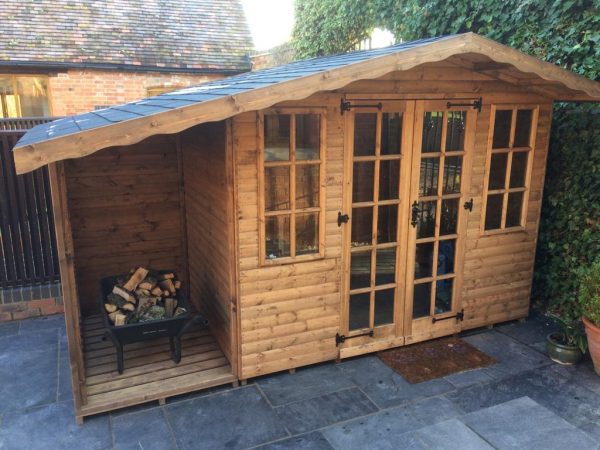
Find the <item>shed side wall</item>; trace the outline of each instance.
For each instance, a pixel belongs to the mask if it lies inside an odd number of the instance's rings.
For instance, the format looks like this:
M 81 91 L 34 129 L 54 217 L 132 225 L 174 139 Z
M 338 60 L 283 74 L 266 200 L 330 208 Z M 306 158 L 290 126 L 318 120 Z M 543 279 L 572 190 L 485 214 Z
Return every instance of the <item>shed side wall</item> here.
M 235 298 L 232 273 L 233 257 L 233 247 L 232 180 L 228 173 L 226 142 L 226 128 L 225 121 L 200 125 L 185 131 L 181 136 L 181 143 L 184 179 L 188 257 L 190 285 L 190 297 L 196 307 L 206 315 L 212 332 L 226 356 L 232 362 L 237 354 L 232 346 L 232 336 L 233 328 L 232 309 Z
M 87 157 L 65 161 L 65 169 L 69 210 L 71 218 L 75 256 L 75 267 L 81 307 L 83 314 L 97 313 L 99 309 L 99 280 L 104 277 L 128 272 L 133 267 L 142 266 L 157 269 L 175 270 L 180 277 L 184 277 L 184 262 L 182 256 L 181 219 L 178 162 L 174 136 L 154 136 L 132 146 L 108 148 Z

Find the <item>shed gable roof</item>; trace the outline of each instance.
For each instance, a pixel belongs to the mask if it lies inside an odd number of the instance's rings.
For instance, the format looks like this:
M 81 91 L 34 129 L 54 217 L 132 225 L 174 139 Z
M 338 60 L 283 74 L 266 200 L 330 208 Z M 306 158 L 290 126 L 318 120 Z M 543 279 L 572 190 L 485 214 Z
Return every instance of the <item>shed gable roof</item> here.
M 240 0 L 76 0 L 4 0 L 0 9 L 2 32 L 0 36 L 0 70 L 2 65 L 73 66 L 148 68 L 157 70 L 206 71 L 242 72 L 250 69 L 247 53 L 253 45 Z
M 247 73 L 133 102 L 59 120 L 32 128 L 13 148 L 17 172 L 24 173 L 54 161 L 85 156 L 106 147 L 132 144 L 154 134 L 175 133 L 200 123 L 221 120 L 243 112 L 264 109 L 280 102 L 305 98 L 316 92 L 339 89 L 358 79 L 374 79 L 393 71 L 407 70 L 425 63 L 439 61 L 458 55 L 477 54 L 484 55 L 499 63 L 514 67 L 526 73 L 531 73 L 536 80 L 547 80 L 551 85 L 536 83 L 531 88 L 553 99 L 568 100 L 600 101 L 600 84 L 561 68 L 472 33 L 424 39 L 373 50 L 355 52 L 295 62 L 284 66 Z

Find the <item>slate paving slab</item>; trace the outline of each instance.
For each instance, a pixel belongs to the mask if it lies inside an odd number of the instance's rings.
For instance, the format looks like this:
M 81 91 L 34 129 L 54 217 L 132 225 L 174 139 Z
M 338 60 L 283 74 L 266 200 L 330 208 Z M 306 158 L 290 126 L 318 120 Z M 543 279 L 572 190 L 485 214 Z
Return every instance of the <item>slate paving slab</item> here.
M 558 328 L 554 322 L 548 318 L 540 315 L 536 315 L 525 322 L 511 322 L 497 326 L 496 329 L 503 334 L 507 335 L 520 342 L 529 345 L 533 345 L 545 341 L 547 335 L 558 330 Z
M 58 382 L 57 401 L 62 401 L 71 400 L 73 397 L 71 379 L 71 373 L 69 357 L 68 354 L 60 357 L 59 361 L 58 370 Z
M 169 449 L 176 450 L 175 440 L 171 433 L 169 426 L 161 408 L 155 408 L 135 413 L 112 417 L 112 427 L 115 439 L 115 450 L 167 450 Z
M 443 379 L 437 379 L 415 384 L 410 384 L 401 376 L 375 356 L 370 356 L 350 360 L 339 365 L 340 370 L 350 379 L 359 386 L 364 393 L 381 408 L 386 408 L 423 398 L 439 395 L 456 389 L 451 383 Z
M 465 337 L 463 339 L 489 355 L 497 359 L 499 363 L 485 369 L 486 373 L 494 378 L 499 379 L 542 366 L 551 364 L 551 361 L 544 355 L 537 351 L 532 349 L 497 331 L 490 331 L 490 332 L 473 335 Z
M 112 448 L 112 436 L 107 415 L 97 416 L 86 419 L 84 427 L 76 425 L 74 418 L 74 411 L 71 402 L 62 402 L 4 415 L 0 429 L 0 448 L 7 449 L 47 450 L 51 449 L 70 450 L 104 450 Z
M 468 414 L 463 420 L 466 424 L 482 436 L 495 447 L 500 450 L 509 449 L 526 449 L 563 450 L 567 448 L 575 448 L 579 450 L 597 449 L 598 445 L 588 436 L 562 418 L 537 403 L 527 396 L 506 403 Z
M 238 449 L 250 447 L 274 441 L 289 436 L 273 409 L 267 403 L 256 386 L 250 386 L 190 400 L 174 403 L 166 406 L 167 417 L 170 423 L 180 450 L 189 450 L 201 448 L 221 448 Z
M 445 395 L 467 412 L 472 412 L 522 397 L 527 396 L 577 426 L 582 426 L 588 423 L 600 422 L 600 396 L 558 374 L 550 367 L 544 367 L 520 374 L 509 378 L 485 385 L 470 387 Z
M 374 412 L 379 409 L 357 388 L 349 389 L 289 404 L 276 408 L 281 421 L 292 435 L 303 433 L 357 417 L 366 415 Z
M 37 333 L 49 330 L 55 330 L 64 329 L 65 326 L 64 317 L 61 313 L 56 315 L 48 316 L 33 319 L 23 320 L 20 327 L 20 334 L 33 333 Z
M 444 450 L 494 450 L 489 444 L 463 423 L 456 419 L 452 419 L 422 428 L 416 431 L 415 434 L 429 449 Z
M 259 447 L 255 447 L 256 450 L 260 449 L 261 450 L 332 450 L 333 448 L 320 432 L 314 432 L 303 435 L 296 436 Z
M 17 335 L 19 331 L 19 323 L 17 322 L 9 322 L 7 323 L 0 323 L 0 343 L 3 338 L 11 337 Z
M 291 374 L 287 372 L 258 379 L 257 383 L 263 391 L 273 406 L 279 406 L 289 403 L 307 399 L 353 387 L 354 383 L 344 376 L 337 366 L 331 363 L 298 369 L 295 373 Z
M 594 371 L 591 361 L 587 361 L 574 366 L 567 366 L 556 364 L 550 366 L 554 371 L 564 377 L 568 380 L 584 387 L 599 395 L 600 395 L 600 377 Z
M 476 369 L 449 375 L 444 377 L 445 380 L 451 383 L 454 387 L 460 388 L 472 385 L 490 382 L 494 380 L 493 377 L 486 372 L 485 369 Z

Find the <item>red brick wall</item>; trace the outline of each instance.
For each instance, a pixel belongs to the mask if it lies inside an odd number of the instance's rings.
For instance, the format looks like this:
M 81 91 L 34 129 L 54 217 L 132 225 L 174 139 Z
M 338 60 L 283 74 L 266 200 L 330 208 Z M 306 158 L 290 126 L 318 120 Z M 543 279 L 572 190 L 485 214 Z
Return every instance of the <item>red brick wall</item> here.
M 53 73 L 49 75 L 49 90 L 51 110 L 54 116 L 64 116 L 82 113 L 94 110 L 98 106 L 106 106 L 119 104 L 137 100 L 148 96 L 146 88 L 161 86 L 190 86 L 221 78 L 221 75 L 208 75 L 178 74 L 154 72 L 122 72 L 101 70 L 71 69 L 66 72 Z
M 5 322 L 15 320 L 20 320 L 34 317 L 50 315 L 64 312 L 64 309 L 61 296 L 55 298 L 39 299 L 6 304 L 0 304 L 0 322 Z

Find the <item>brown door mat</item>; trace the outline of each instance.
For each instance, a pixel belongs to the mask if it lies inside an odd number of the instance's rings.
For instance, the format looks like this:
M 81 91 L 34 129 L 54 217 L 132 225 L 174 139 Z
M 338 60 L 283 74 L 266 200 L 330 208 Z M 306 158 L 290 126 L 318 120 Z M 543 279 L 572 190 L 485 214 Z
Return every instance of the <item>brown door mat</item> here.
M 414 384 L 468 370 L 485 367 L 495 364 L 496 360 L 459 338 L 449 337 L 420 343 L 394 349 L 378 352 L 379 358 L 403 377 L 409 382 Z

